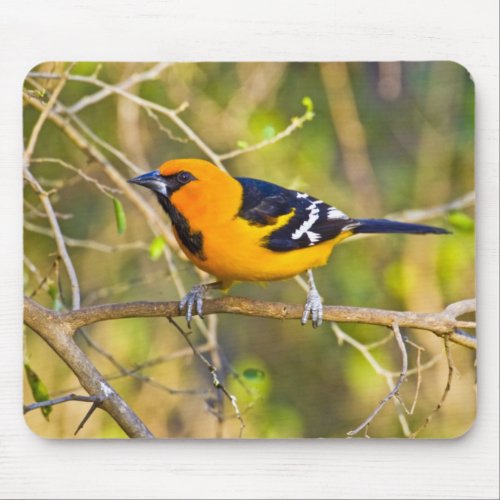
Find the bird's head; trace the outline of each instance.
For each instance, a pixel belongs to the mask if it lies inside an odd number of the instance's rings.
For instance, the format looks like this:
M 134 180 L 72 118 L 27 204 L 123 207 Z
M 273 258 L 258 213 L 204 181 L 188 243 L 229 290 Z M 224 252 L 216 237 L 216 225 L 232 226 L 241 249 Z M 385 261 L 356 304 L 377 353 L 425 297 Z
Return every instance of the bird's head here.
M 236 203 L 241 203 L 241 189 L 238 182 L 232 177 L 208 161 L 197 159 L 178 159 L 165 162 L 157 169 L 129 180 L 128 182 L 140 185 L 154 191 L 163 207 L 165 200 L 186 216 L 194 212 L 199 216 L 201 212 L 211 209 L 215 209 L 219 199 L 225 199 L 227 204 L 233 197 Z
M 163 164 L 157 169 L 128 180 L 128 182 L 136 184 L 150 189 L 161 196 L 168 197 L 172 197 L 175 193 L 181 189 L 194 193 L 199 190 L 206 189 L 220 181 L 220 177 L 228 177 L 223 172 L 210 162 L 197 159 L 178 159 L 168 161 Z

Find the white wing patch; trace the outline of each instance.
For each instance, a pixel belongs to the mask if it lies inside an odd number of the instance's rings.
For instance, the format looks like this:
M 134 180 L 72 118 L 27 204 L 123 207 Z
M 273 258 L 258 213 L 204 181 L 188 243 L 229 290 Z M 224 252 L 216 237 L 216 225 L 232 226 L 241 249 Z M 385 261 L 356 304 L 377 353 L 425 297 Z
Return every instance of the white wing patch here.
M 327 214 L 328 219 L 348 219 L 348 216 L 340 210 L 333 206 L 328 209 Z
M 305 234 L 308 238 L 310 242 L 310 245 L 312 245 L 320 240 L 321 238 L 320 234 L 317 233 L 310 230 L 314 224 L 319 218 L 320 211 L 317 205 L 324 203 L 320 200 L 312 201 L 308 200 L 311 204 L 305 209 L 310 212 L 308 217 L 301 225 L 301 226 L 292 233 L 291 238 L 296 240 L 301 238 Z M 306 193 L 297 193 L 297 197 L 307 199 L 309 195 Z
M 308 246 L 312 246 L 315 243 L 319 241 L 321 238 L 321 236 L 319 234 L 312 231 L 307 231 L 306 234 L 308 237 L 310 241 L 310 245 Z

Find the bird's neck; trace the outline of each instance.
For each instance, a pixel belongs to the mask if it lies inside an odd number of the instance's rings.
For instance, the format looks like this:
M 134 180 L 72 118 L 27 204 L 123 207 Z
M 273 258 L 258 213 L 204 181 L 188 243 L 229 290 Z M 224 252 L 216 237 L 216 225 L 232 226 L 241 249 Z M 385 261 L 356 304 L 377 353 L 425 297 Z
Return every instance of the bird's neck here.
M 203 237 L 201 233 L 192 230 L 188 221 L 177 209 L 168 198 L 162 195 L 156 195 L 161 206 L 169 216 L 179 239 L 183 246 L 191 253 L 204 261 L 205 257 L 203 251 Z

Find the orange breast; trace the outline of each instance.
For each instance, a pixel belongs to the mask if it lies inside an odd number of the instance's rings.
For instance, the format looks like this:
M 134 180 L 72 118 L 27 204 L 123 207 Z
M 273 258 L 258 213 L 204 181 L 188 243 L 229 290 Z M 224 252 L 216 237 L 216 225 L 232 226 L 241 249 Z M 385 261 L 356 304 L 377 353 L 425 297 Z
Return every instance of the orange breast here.
M 262 228 L 249 225 L 247 221 L 238 218 L 225 225 L 217 227 L 213 227 L 206 231 L 202 231 L 204 260 L 190 253 L 177 238 L 181 247 L 191 261 L 198 267 L 224 282 L 241 281 L 271 281 L 289 278 L 313 268 L 325 265 L 333 248 L 338 242 L 347 237 L 349 233 L 344 234 L 340 237 L 313 246 L 291 251 L 279 252 L 270 250 L 262 246 L 262 238 L 268 235 L 271 228 L 267 226 Z M 281 217 L 286 219 L 283 223 L 292 215 Z M 275 230 L 277 226 L 270 226 Z

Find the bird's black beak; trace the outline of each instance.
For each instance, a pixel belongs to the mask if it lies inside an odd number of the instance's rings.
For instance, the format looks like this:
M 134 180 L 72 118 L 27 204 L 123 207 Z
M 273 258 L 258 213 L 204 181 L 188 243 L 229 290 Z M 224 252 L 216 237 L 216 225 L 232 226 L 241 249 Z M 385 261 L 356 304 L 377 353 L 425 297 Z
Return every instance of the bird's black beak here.
M 168 196 L 168 189 L 167 180 L 162 176 L 158 170 L 154 170 L 134 178 L 128 180 L 129 183 L 133 183 L 147 188 L 151 190 L 164 196 Z

